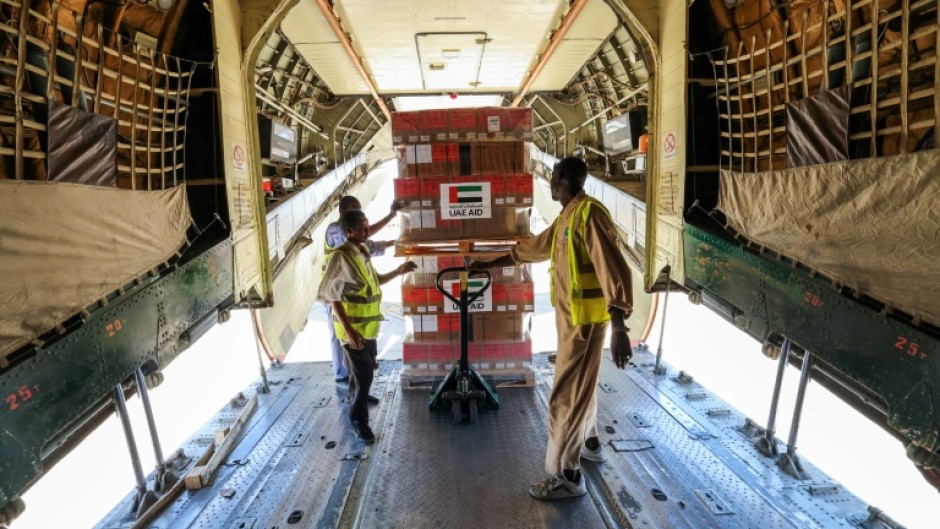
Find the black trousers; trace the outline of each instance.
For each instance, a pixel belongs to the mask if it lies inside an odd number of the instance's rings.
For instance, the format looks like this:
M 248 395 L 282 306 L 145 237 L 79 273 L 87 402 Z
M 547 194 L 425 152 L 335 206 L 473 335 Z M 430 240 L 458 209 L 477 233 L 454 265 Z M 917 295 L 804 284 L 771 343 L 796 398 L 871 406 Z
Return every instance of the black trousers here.
M 344 352 L 349 373 L 350 421 L 355 426 L 367 426 L 369 422 L 367 397 L 370 391 L 374 376 L 373 372 L 377 367 L 377 339 L 364 340 L 364 349 L 350 349 L 348 345 L 344 345 Z

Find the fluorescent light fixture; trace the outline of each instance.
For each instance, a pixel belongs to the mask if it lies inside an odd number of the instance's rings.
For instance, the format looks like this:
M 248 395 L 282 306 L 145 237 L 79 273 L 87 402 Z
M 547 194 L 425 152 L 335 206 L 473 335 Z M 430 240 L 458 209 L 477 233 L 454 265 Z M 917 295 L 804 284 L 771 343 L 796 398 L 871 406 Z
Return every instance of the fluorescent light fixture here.
M 403 96 L 395 97 L 393 101 L 395 111 L 412 111 L 432 109 L 457 108 L 484 107 L 502 106 L 504 102 L 503 96 L 497 95 L 459 95 L 456 99 L 452 99 L 447 95 L 436 95 L 432 96 Z

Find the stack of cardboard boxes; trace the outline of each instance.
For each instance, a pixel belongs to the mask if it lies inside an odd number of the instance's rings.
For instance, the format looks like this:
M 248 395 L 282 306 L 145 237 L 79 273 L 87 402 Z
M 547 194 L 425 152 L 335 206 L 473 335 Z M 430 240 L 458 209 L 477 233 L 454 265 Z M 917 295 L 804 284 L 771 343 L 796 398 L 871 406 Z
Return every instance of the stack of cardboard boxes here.
M 392 117 L 393 140 L 399 153 L 399 176 L 395 183 L 395 198 L 403 202 L 399 249 L 419 266 L 404 282 L 402 297 L 409 333 L 403 349 L 403 363 L 413 374 L 441 375 L 451 368 L 460 356 L 459 308 L 439 291 L 435 284 L 438 271 L 488 257 L 484 254 L 465 252 L 470 241 L 512 241 L 529 236 L 529 217 L 532 204 L 533 178 L 529 172 L 526 142 L 532 138 L 532 118 L 531 109 L 481 108 L 394 113 Z M 512 375 L 531 369 L 531 343 L 527 331 L 534 306 L 534 287 L 528 266 L 492 270 L 492 284 L 471 308 L 469 359 L 483 373 Z M 443 278 L 456 297 L 459 284 L 457 273 Z M 483 280 L 470 279 L 471 292 Z

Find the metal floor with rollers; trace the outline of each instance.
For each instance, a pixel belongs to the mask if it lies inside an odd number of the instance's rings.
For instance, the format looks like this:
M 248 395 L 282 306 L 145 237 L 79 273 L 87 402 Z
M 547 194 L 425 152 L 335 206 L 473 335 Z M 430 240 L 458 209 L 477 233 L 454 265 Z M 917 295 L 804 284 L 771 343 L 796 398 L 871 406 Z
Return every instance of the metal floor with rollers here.
M 654 355 L 640 349 L 628 370 L 619 372 L 605 356 L 599 383 L 598 429 L 609 460 L 607 464 L 584 463 L 588 495 L 551 504 L 534 500 L 527 493 L 528 485 L 545 478 L 543 464 L 547 435 L 547 404 L 554 371 L 545 354 L 536 354 L 535 387 L 500 388 L 501 409 L 481 412 L 477 423 L 453 425 L 450 412 L 430 412 L 427 405 L 430 388 L 402 390 L 399 361 L 383 361 L 372 390 L 382 401 L 369 409 L 378 441 L 370 446 L 359 443 L 346 423 L 345 387 L 333 384 L 330 363 L 289 363 L 268 373 L 270 393 L 258 393 L 258 404 L 234 448 L 207 488 L 184 492 L 145 527 L 153 529 L 190 528 L 246 529 L 359 528 L 567 528 L 571 527 L 696 528 L 874 528 L 887 527 L 870 515 L 868 505 L 804 460 L 807 480 L 792 479 L 753 447 L 753 429 L 743 429 L 745 418 L 694 381 L 683 380 L 669 365 L 664 375 L 653 374 Z M 227 406 L 181 448 L 187 456 L 201 455 L 212 442 L 213 432 L 232 422 L 239 412 Z M 95 527 L 102 529 L 128 528 L 130 495 Z

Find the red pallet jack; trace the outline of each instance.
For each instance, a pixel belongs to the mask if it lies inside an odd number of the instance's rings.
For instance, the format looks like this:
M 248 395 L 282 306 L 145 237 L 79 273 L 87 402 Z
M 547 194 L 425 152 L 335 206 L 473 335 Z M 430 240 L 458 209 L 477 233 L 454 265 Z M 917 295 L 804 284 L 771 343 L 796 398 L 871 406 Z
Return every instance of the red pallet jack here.
M 468 363 L 468 348 L 470 336 L 470 320 L 469 311 L 471 304 L 481 296 L 491 286 L 491 274 L 484 270 L 471 270 L 465 267 L 454 267 L 445 269 L 439 272 L 436 279 L 436 286 L 441 293 L 458 306 L 460 317 L 460 359 L 453 369 L 435 388 L 430 397 L 429 408 L 433 410 L 446 409 L 449 400 L 454 424 L 458 424 L 466 420 L 472 423 L 477 422 L 478 408 L 489 409 L 499 409 L 499 399 L 495 389 Z M 454 296 L 444 288 L 442 281 L 445 275 L 454 272 L 459 272 L 459 298 Z M 469 291 L 468 280 L 473 277 L 485 277 L 485 284 L 473 292 Z

